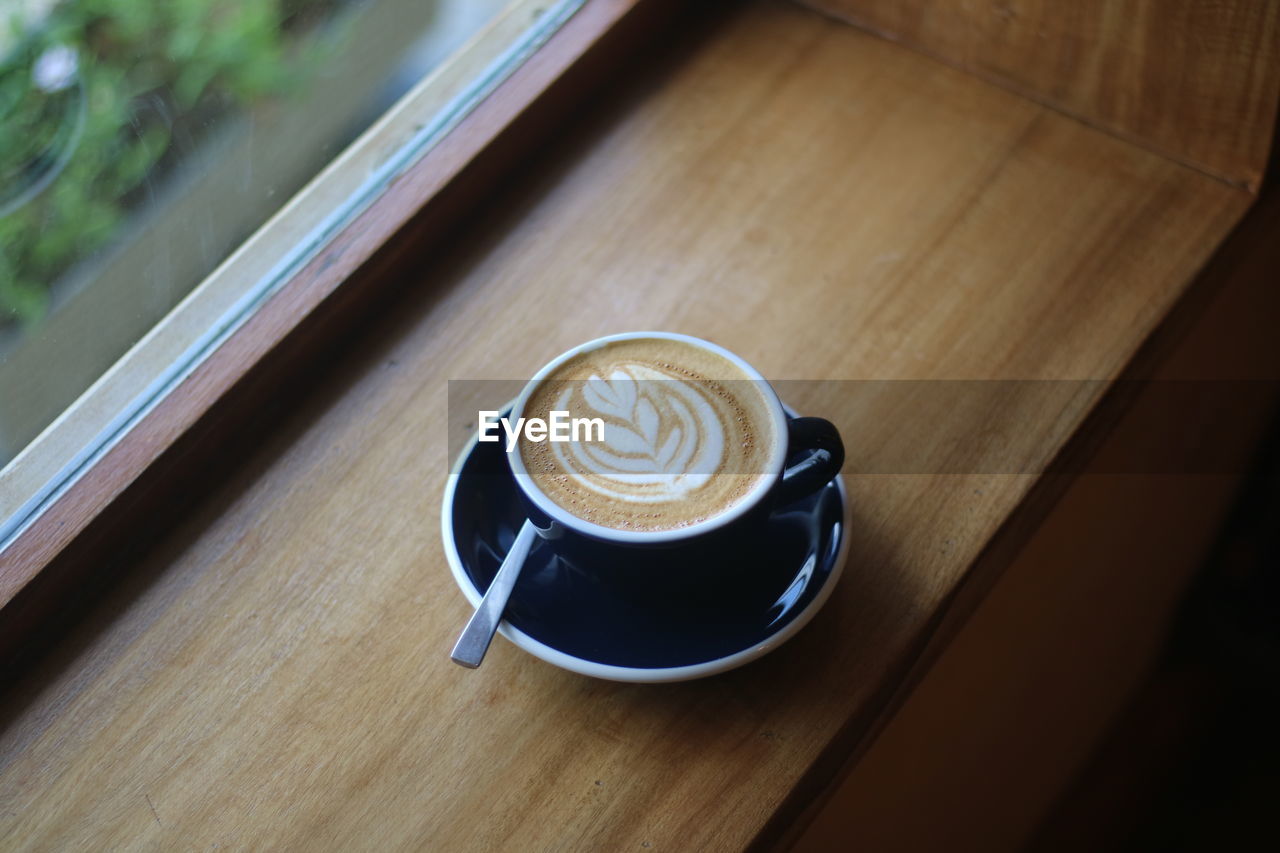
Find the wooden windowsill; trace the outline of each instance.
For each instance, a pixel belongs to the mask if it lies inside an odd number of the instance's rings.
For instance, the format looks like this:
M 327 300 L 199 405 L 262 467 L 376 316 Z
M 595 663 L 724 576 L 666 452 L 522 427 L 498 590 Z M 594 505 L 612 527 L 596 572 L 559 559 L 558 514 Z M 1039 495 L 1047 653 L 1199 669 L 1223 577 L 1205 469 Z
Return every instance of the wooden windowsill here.
M 1116 379 L 1154 333 L 1255 198 L 1250 193 L 812 11 L 755 3 L 617 92 L 495 200 L 464 243 L 404 271 L 404 293 L 282 427 L 269 436 L 19 686 L 12 717 L 0 740 L 0 793 L 9 841 L 20 844 L 392 847 L 738 849 L 764 836 L 821 768 L 834 765 L 887 715 L 945 626 L 1000 573 L 1057 493 L 1047 478 L 1026 474 L 848 476 L 856 514 L 850 568 L 825 609 L 792 643 L 745 669 L 704 682 L 648 688 L 590 681 L 547 666 L 498 641 L 480 672 L 459 670 L 446 654 L 468 611 L 445 566 L 436 521 L 446 473 L 446 379 L 521 377 L 569 346 L 609 332 L 661 327 L 713 339 L 778 379 Z M 1000 470 L 1041 471 L 1089 428 L 1105 382 L 1051 411 L 1010 403 L 992 421 Z M 834 420 L 846 435 L 853 465 L 890 436 L 920 428 L 814 381 L 793 407 Z M 957 437 L 975 426 L 956 418 Z

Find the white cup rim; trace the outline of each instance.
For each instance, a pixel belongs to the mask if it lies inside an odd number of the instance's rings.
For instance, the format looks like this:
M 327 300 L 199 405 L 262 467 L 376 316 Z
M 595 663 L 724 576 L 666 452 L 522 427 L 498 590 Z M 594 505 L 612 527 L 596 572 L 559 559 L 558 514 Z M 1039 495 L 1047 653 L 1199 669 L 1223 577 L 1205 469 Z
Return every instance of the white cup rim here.
M 773 488 L 782 474 L 787 450 L 787 416 L 776 393 L 763 375 L 738 355 L 705 339 L 673 332 L 641 331 L 615 334 L 597 338 L 569 349 L 546 364 L 526 384 L 513 404 L 510 417 L 520 418 L 531 395 L 541 382 L 568 359 L 619 341 L 643 339 L 663 339 L 683 342 L 719 355 L 743 371 L 747 379 L 760 383 L 773 423 L 775 440 L 766 469 L 772 473 L 760 478 L 744 498 L 725 511 L 711 518 L 678 529 L 655 531 L 628 531 L 597 524 L 573 515 L 550 499 L 537 485 L 528 472 L 518 448 L 507 453 L 508 464 L 521 491 L 546 516 L 568 529 L 595 539 L 620 544 L 638 545 L 675 543 L 698 537 L 726 526 L 755 508 Z

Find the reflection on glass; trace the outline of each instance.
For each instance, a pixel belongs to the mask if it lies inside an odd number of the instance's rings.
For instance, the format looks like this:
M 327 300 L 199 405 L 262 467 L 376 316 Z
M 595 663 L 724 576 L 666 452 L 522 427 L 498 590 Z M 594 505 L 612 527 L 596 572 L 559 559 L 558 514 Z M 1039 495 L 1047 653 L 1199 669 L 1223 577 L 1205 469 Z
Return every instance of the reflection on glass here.
M 293 194 L 420 78 L 499 11 L 507 0 L 269 0 L 0 0 L 0 466 L 4 465 Z

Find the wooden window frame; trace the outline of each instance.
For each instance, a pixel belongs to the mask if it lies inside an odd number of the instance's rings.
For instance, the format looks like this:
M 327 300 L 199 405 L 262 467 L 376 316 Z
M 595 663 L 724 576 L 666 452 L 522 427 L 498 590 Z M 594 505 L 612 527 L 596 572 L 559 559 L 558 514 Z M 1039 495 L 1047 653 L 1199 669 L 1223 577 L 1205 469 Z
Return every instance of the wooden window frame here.
M 87 579 L 101 573 L 118 549 L 134 547 L 186 503 L 192 487 L 228 453 L 235 453 L 235 436 L 279 406 L 284 385 L 293 385 L 340 339 L 394 282 L 399 262 L 444 238 L 517 161 L 550 135 L 574 104 L 593 93 L 678 7 L 664 0 L 589 0 L 432 148 L 396 177 L 374 201 L 335 233 L 240 326 L 54 498 L 0 553 L 0 660 L 12 659 L 31 633 Z

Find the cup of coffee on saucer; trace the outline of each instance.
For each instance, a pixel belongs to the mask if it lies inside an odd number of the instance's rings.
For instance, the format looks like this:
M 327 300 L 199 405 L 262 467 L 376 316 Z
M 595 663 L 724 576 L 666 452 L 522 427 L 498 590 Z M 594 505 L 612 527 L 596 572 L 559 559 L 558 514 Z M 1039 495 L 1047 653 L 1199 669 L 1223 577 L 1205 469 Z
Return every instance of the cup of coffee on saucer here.
M 705 340 L 667 332 L 637 332 L 598 338 L 558 356 L 535 374 L 506 412 L 480 413 L 480 430 L 459 459 L 445 496 L 442 520 L 446 551 L 459 586 L 478 607 L 451 655 L 462 666 L 478 666 L 496 629 L 545 660 L 585 674 L 630 681 L 676 681 L 722 671 L 764 654 L 796 632 L 830 594 L 848 546 L 847 502 L 839 475 L 845 454 L 838 430 L 827 420 L 790 414 L 766 380 L 740 356 Z M 497 468 L 502 456 L 507 476 L 480 476 Z

